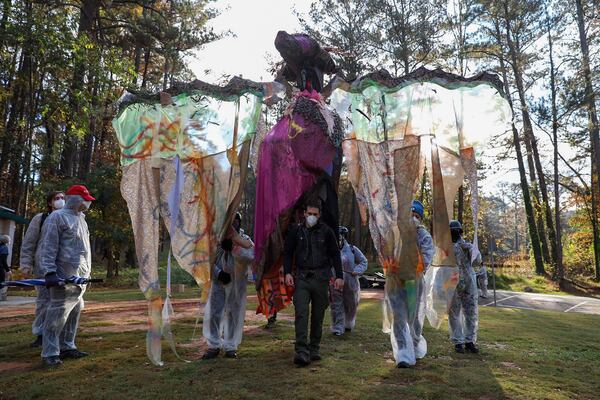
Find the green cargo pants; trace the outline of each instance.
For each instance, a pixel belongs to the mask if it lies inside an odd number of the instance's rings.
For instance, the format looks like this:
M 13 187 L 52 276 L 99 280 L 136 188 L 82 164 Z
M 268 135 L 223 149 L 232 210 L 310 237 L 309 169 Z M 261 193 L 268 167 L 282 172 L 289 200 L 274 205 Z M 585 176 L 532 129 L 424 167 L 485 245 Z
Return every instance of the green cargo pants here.
M 299 273 L 296 279 L 295 291 L 293 301 L 295 309 L 295 337 L 296 335 L 295 349 L 296 353 L 314 354 L 318 354 L 321 339 L 324 316 L 329 303 L 329 272 L 325 270 L 315 272 Z M 310 314 L 310 343 L 308 343 L 308 332 L 309 312 Z

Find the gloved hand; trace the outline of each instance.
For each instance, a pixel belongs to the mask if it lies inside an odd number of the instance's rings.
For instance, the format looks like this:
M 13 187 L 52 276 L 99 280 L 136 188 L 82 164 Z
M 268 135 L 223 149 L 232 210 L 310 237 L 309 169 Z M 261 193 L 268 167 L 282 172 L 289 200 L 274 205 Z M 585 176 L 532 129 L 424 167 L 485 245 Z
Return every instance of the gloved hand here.
M 60 280 L 55 272 L 50 272 L 52 273 L 47 273 L 45 276 L 45 285 L 47 288 L 59 286 L 64 285 L 64 284 L 65 283 Z
M 228 252 L 232 251 L 233 247 L 233 242 L 231 239 L 227 238 L 225 239 L 223 239 L 221 243 L 221 246 L 223 250 Z
M 217 279 L 225 285 L 226 285 L 231 282 L 231 276 L 230 274 L 223 271 L 220 271 L 218 275 Z

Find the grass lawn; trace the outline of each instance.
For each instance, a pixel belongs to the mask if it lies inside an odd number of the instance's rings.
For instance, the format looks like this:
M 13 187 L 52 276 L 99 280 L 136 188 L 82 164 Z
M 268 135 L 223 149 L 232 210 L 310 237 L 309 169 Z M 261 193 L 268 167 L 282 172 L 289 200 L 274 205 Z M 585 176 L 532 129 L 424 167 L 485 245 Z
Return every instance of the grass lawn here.
M 521 292 L 526 292 L 549 294 L 566 295 L 570 294 L 559 289 L 557 284 L 546 277 L 533 274 L 516 274 L 508 272 L 503 272 L 500 268 L 496 272 L 496 288 L 500 290 L 505 290 Z M 491 269 L 488 269 L 488 287 L 492 289 L 492 282 Z
M 282 313 L 277 327 L 272 331 L 262 329 L 265 320 L 249 317 L 238 360 L 223 359 L 199 361 L 202 352 L 200 339 L 191 340 L 195 319 L 187 316 L 175 323 L 175 332 L 179 353 L 192 363 L 179 362 L 165 345 L 162 353 L 167 365 L 161 368 L 149 365 L 145 352 L 145 330 L 139 323 L 124 331 L 127 321 L 126 317 L 118 324 L 108 321 L 114 314 L 83 314 L 81 322 L 82 332 L 77 338 L 80 348 L 91 353 L 89 358 L 69 361 L 59 368 L 52 370 L 42 368 L 38 352 L 26 346 L 30 339 L 30 317 L 2 321 L 0 340 L 0 399 L 237 399 L 297 399 L 572 399 L 598 399 L 600 376 L 598 361 L 600 357 L 600 316 L 504 309 L 482 308 L 480 318 L 480 344 L 482 351 L 478 356 L 456 354 L 448 341 L 446 325 L 438 331 L 426 327 L 425 335 L 429 343 L 429 355 L 413 369 L 399 371 L 393 362 L 389 337 L 381 333 L 381 306 L 378 300 L 362 300 L 359 312 L 357 330 L 339 339 L 325 333 L 322 345 L 323 361 L 301 369 L 292 365 L 294 331 L 290 308 Z M 256 304 L 250 303 L 247 310 L 253 310 Z

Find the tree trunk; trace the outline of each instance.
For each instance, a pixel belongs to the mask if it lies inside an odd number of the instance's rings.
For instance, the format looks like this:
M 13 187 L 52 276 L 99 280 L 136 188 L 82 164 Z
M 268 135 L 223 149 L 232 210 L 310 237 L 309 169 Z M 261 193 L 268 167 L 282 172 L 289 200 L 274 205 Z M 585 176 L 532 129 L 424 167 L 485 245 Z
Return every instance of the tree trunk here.
M 68 118 L 66 126 L 63 150 L 61 157 L 61 163 L 60 172 L 65 176 L 74 176 L 77 170 L 78 142 L 77 136 L 73 129 L 77 124 L 77 120 L 80 116 L 81 109 L 78 98 L 84 86 L 84 81 L 87 71 L 85 61 L 78 58 L 74 65 L 73 76 L 69 92 L 69 103 L 71 110 L 71 118 Z M 98 16 L 100 5 L 100 0 L 84 0 L 82 3 L 78 31 L 78 39 L 86 35 L 91 38 L 93 37 L 92 32 L 94 27 L 94 23 Z
M 2 18 L 0 21 L 0 50 L 2 50 L 4 46 L 4 42 L 6 29 L 6 26 L 11 9 L 11 0 L 4 0 L 3 2 L 2 13 Z
M 518 165 L 520 178 L 520 182 L 529 231 L 529 235 L 531 239 L 531 245 L 534 256 L 535 269 L 537 274 L 544 274 L 544 269 L 541 248 L 532 205 L 529 190 L 521 148 L 519 136 L 516 127 L 513 122 L 512 127 L 513 138 Z M 505 63 L 502 54 L 499 59 L 502 74 L 506 93 L 510 108 L 514 112 L 513 104 L 509 94 L 510 90 Z M 501 37 L 499 27 L 496 23 L 497 38 L 499 42 Z M 499 43 L 501 47 L 503 43 Z
M 144 66 L 142 78 L 141 89 L 146 89 L 147 83 L 147 77 L 148 67 L 150 62 L 150 58 L 151 52 L 150 48 L 147 48 L 145 52 L 144 59 Z
M 462 223 L 464 222 L 463 218 L 464 210 L 464 185 L 461 185 L 458 190 L 458 202 L 456 219 Z
M 593 86 L 590 65 L 590 61 L 588 41 L 585 30 L 584 12 L 581 0 L 575 0 L 577 15 L 577 21 L 582 57 L 583 75 L 584 73 L 586 102 L 588 110 L 588 126 L 590 131 L 592 175 L 591 179 L 592 187 L 592 217 L 593 237 L 596 280 L 600 281 L 600 193 L 600 136 L 597 112 L 595 103 L 596 99 Z
M 528 152 L 528 160 L 532 185 L 536 184 L 535 175 L 536 169 L 540 184 L 539 188 L 542 194 L 542 204 L 534 186 L 534 202 L 538 216 L 538 231 L 542 246 L 543 255 L 546 262 L 551 261 L 551 259 L 545 232 L 543 216 L 545 216 L 551 239 L 554 240 L 554 231 L 551 214 L 549 212 L 548 197 L 544 174 L 542 169 L 533 128 L 526 101 L 522 73 L 517 55 L 517 49 L 512 38 L 508 8 L 508 2 L 504 2 L 506 30 L 506 38 L 512 62 L 512 67 L 518 92 L 523 120 L 523 125 L 525 136 L 525 141 Z M 533 158 L 533 164 L 530 160 L 531 155 Z
M 550 17 L 548 15 L 547 23 L 549 51 L 550 73 L 550 82 L 552 109 L 552 129 L 554 145 L 553 148 L 554 174 L 554 203 L 555 211 L 554 215 L 556 228 L 555 243 L 556 256 L 555 263 L 555 267 L 553 273 L 554 280 L 558 281 L 560 288 L 563 284 L 564 274 L 562 250 L 560 208 L 559 174 L 558 167 L 558 130 L 557 99 L 557 92 L 555 75 L 556 73 L 553 54 L 553 42 Z
M 97 131 L 97 119 L 100 114 L 98 111 L 99 106 L 98 101 L 98 81 L 97 77 L 94 77 L 92 85 L 93 87 L 91 91 L 91 112 L 89 116 L 89 122 L 88 131 L 84 138 L 83 148 L 81 154 L 81 161 L 79 165 L 79 169 L 78 176 L 80 179 L 84 179 L 90 171 L 93 157 L 94 148 L 96 131 Z
M 115 264 L 113 258 L 112 250 L 112 246 L 108 245 L 107 247 L 106 245 L 107 265 L 106 269 L 107 273 L 106 275 L 107 279 L 109 279 L 115 277 Z
M 136 45 L 135 51 L 134 54 L 135 54 L 134 61 L 134 75 L 135 75 L 132 79 L 132 85 L 133 87 L 137 87 L 139 71 L 140 71 L 141 62 L 142 48 L 140 45 Z

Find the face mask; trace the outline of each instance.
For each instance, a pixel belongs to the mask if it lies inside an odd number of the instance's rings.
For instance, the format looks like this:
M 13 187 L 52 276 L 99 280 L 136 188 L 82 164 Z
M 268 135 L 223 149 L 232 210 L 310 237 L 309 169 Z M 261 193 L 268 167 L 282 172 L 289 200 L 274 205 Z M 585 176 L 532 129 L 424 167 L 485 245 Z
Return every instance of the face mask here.
M 89 209 L 91 205 L 91 201 L 83 201 L 84 210 L 88 210 Z
M 414 216 L 413 217 L 413 224 L 414 222 L 415 226 L 419 226 L 420 225 L 420 221 L 419 218 L 418 218 Z
M 306 217 L 306 222 L 308 227 L 312 227 L 316 225 L 317 224 L 318 218 L 317 217 L 313 215 L 310 215 Z
M 65 205 L 65 200 L 63 199 L 58 199 L 60 200 L 55 200 L 53 203 L 53 207 L 55 210 L 62 209 Z

